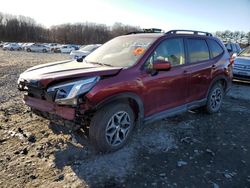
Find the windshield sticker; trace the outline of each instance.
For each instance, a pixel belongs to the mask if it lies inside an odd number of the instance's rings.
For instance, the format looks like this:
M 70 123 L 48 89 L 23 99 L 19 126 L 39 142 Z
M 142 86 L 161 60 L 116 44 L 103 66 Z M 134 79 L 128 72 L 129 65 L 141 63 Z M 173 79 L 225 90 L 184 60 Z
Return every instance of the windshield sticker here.
M 136 42 L 134 43 L 130 46 L 135 47 L 144 47 L 145 48 L 151 44 L 150 42 L 146 43 L 142 42 Z
M 144 48 L 140 47 L 137 48 L 133 50 L 133 54 L 137 56 L 137 55 L 141 55 L 145 50 Z

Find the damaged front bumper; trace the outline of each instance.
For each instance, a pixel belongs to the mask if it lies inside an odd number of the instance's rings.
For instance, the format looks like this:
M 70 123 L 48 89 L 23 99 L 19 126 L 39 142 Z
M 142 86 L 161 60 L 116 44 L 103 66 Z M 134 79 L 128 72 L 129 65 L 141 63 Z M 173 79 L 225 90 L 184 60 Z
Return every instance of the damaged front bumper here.
M 75 120 L 76 116 L 76 109 L 71 107 L 64 106 L 60 106 L 52 102 L 35 98 L 25 95 L 23 100 L 26 105 L 27 105 L 33 109 L 36 109 L 33 111 L 40 111 L 42 115 L 47 113 L 58 116 L 66 120 L 71 120 L 71 121 Z M 50 119 L 49 117 L 48 119 Z

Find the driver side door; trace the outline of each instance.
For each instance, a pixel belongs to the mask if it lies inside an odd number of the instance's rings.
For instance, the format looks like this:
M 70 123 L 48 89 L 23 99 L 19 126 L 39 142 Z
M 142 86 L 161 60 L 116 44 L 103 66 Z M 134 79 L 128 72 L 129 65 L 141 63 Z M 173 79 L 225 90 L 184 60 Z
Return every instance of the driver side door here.
M 187 94 L 188 76 L 186 72 L 185 56 L 184 47 L 184 43 L 183 38 L 171 38 L 163 41 L 155 48 L 153 52 L 147 60 L 145 64 L 145 71 L 142 75 L 142 79 L 144 87 L 144 91 L 143 95 L 144 99 L 144 104 L 145 116 L 149 116 L 154 114 L 160 112 L 177 107 L 186 103 Z M 162 60 L 167 61 L 171 63 L 171 69 L 166 71 L 161 71 L 155 72 L 152 68 L 153 63 L 157 60 Z M 151 73 L 148 71 L 151 70 Z

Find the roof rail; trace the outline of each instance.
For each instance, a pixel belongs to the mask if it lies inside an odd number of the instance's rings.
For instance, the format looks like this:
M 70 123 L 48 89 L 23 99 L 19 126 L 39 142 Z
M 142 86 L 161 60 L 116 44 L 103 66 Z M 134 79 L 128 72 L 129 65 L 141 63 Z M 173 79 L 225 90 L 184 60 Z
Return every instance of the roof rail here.
M 171 30 L 165 33 L 166 34 L 179 34 L 177 33 L 181 34 L 185 33 L 186 34 L 191 33 L 195 35 L 199 35 L 214 36 L 210 33 L 201 31 L 189 30 Z
M 127 33 L 126 35 L 134 34 L 143 33 L 163 33 L 163 30 L 155 28 L 151 28 L 147 29 L 142 29 L 140 30 Z

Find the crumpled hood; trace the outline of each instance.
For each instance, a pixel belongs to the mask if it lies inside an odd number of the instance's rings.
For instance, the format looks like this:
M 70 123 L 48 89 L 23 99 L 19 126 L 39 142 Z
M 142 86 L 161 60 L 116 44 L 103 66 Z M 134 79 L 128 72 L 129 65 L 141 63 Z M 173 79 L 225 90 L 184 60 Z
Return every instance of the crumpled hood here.
M 19 76 L 18 82 L 26 82 L 30 83 L 31 82 L 43 87 L 47 87 L 48 84 L 55 81 L 85 77 L 97 76 L 112 75 L 119 73 L 119 71 L 123 68 L 119 67 L 114 67 L 102 66 L 97 64 L 93 64 L 84 62 L 80 62 L 69 60 L 65 61 L 62 61 L 44 64 L 32 67 L 28 69 Z

